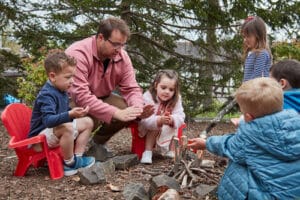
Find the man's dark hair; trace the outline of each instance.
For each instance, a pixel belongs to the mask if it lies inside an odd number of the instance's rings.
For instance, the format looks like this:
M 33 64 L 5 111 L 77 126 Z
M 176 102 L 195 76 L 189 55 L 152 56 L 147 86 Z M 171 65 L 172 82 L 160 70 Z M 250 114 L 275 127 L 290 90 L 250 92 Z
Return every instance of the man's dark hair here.
M 97 33 L 97 37 L 100 34 L 102 34 L 104 38 L 105 39 L 109 39 L 113 30 L 119 30 L 122 34 L 128 38 L 129 38 L 130 34 L 130 30 L 128 26 L 124 20 L 115 17 L 111 17 L 100 21 Z

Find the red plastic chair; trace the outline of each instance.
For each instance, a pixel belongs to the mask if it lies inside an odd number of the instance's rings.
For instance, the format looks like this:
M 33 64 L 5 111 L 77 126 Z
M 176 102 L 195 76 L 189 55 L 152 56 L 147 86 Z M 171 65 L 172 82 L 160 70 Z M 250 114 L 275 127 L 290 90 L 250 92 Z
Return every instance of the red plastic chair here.
M 7 131 L 11 137 L 9 144 L 9 148 L 14 149 L 16 154 L 18 158 L 18 163 L 16 169 L 14 173 L 15 176 L 24 176 L 26 172 L 31 165 L 36 168 L 42 166 L 44 166 L 44 162 L 47 161 L 51 179 L 59 179 L 64 176 L 63 165 L 61 155 L 60 148 L 49 149 L 44 135 L 39 135 L 31 138 L 27 138 L 30 128 L 30 123 L 32 112 L 32 110 L 24 104 L 18 103 L 12 103 L 7 106 L 2 113 L 1 119 Z M 41 143 L 43 149 L 42 152 L 35 152 L 32 148 L 28 148 L 28 145 L 36 144 L 37 143 Z
M 141 138 L 140 136 L 139 138 L 138 125 L 137 123 L 133 123 L 128 127 L 130 127 L 132 136 L 131 152 L 137 154 L 140 160 L 141 158 L 143 153 L 145 149 L 145 137 Z M 184 122 L 178 129 L 178 133 L 177 137 L 180 139 L 182 135 L 183 129 L 186 128 L 186 124 Z

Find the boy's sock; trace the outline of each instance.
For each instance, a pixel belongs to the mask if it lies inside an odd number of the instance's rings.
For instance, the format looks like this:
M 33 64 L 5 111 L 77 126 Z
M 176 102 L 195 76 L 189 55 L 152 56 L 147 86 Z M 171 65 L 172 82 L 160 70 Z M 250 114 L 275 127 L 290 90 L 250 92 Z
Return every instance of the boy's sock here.
M 82 157 L 83 155 L 83 153 L 75 153 L 75 156 L 78 157 Z
M 74 154 L 70 159 L 66 160 L 64 160 L 65 165 L 70 166 L 74 165 L 75 161 Z

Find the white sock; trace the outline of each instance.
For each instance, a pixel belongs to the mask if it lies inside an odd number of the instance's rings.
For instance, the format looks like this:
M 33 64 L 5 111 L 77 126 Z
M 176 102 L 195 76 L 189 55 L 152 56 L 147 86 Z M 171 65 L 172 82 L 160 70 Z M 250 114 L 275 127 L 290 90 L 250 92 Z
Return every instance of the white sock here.
M 75 162 L 74 155 L 69 159 L 68 160 L 64 160 L 64 163 L 68 166 L 72 166 L 74 163 Z
M 83 153 L 75 153 L 76 157 L 82 157 L 83 155 Z

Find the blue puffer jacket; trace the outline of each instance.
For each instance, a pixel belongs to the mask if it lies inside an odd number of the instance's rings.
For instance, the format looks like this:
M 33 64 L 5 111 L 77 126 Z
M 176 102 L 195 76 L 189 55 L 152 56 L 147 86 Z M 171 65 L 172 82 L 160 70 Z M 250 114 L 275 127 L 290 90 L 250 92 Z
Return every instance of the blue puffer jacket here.
M 274 114 L 259 118 L 247 123 L 241 122 L 236 133 L 222 136 L 213 136 L 208 138 L 206 144 L 207 150 L 218 155 L 228 157 L 230 162 L 220 183 L 218 190 L 218 199 L 223 200 L 235 199 L 236 200 L 249 198 L 249 200 L 256 199 L 262 200 L 277 199 L 296 199 L 300 198 L 300 115 L 293 110 L 285 110 Z

